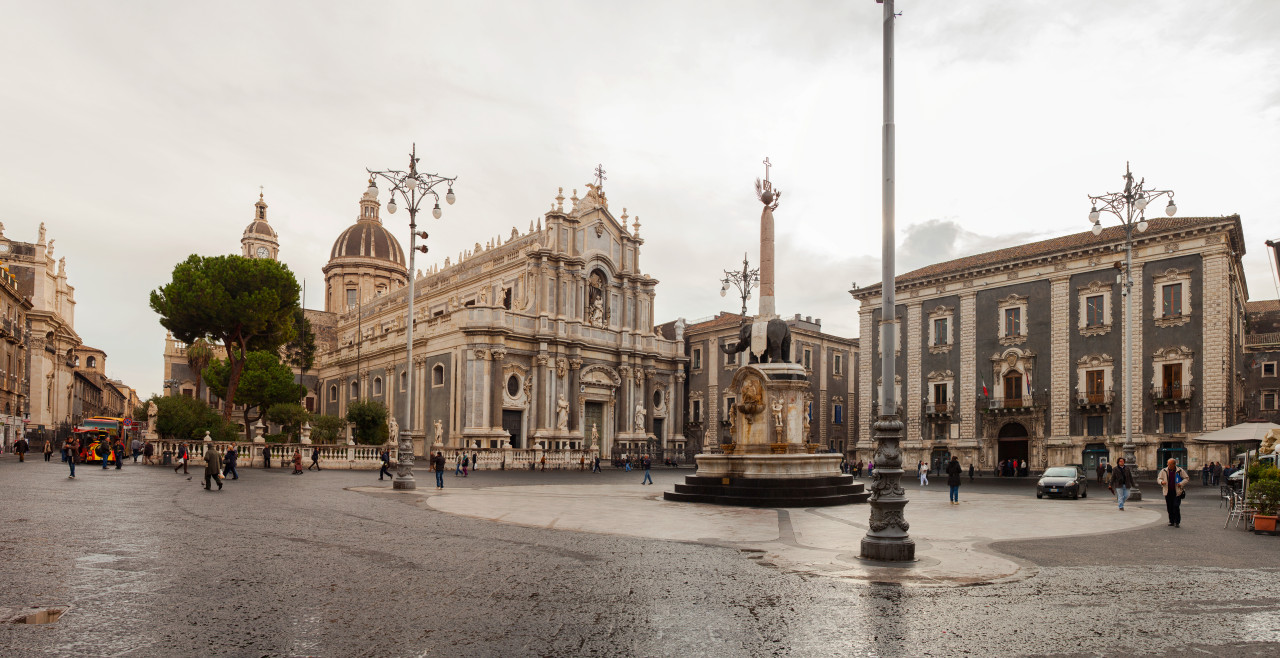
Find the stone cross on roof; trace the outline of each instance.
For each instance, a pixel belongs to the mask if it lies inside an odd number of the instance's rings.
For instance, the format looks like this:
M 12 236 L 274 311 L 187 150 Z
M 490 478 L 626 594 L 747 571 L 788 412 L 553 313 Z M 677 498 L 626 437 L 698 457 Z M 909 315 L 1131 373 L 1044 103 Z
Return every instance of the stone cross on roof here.
M 596 178 L 596 184 L 597 188 L 602 187 L 603 182 L 607 179 L 605 175 L 606 172 L 603 168 L 603 164 L 598 164 L 594 171 Z

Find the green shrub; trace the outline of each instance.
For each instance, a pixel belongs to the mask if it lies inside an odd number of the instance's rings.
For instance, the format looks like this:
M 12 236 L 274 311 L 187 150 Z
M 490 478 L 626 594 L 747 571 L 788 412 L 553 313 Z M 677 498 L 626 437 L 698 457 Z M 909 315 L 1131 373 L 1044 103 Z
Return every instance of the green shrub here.
M 1280 479 L 1260 479 L 1256 481 L 1251 481 L 1248 486 L 1248 498 L 1250 505 L 1256 509 L 1258 514 L 1266 516 L 1275 516 L 1280 505 Z
M 357 444 L 368 445 L 380 445 L 387 442 L 389 435 L 389 429 L 387 423 L 387 409 L 381 402 L 370 400 L 353 402 L 349 405 L 346 420 L 353 425 L 354 440 Z
M 312 428 L 312 440 L 316 443 L 336 443 L 342 437 L 346 427 L 347 421 L 341 417 L 324 415 L 313 415 L 309 421 Z
M 1251 483 L 1263 480 L 1280 480 L 1280 469 L 1266 462 L 1253 462 L 1249 467 L 1247 471 L 1247 475 Z

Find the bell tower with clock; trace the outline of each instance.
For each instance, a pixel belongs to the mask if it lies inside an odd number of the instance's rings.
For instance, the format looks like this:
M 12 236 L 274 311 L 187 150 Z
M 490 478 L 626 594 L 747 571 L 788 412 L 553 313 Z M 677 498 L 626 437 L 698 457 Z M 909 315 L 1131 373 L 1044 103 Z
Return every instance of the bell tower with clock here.
M 268 223 L 266 214 L 267 206 L 263 198 L 263 194 L 260 189 L 260 197 L 255 206 L 255 215 L 253 220 L 245 229 L 241 239 L 243 256 L 249 258 L 269 258 L 274 260 L 278 259 L 278 235 Z

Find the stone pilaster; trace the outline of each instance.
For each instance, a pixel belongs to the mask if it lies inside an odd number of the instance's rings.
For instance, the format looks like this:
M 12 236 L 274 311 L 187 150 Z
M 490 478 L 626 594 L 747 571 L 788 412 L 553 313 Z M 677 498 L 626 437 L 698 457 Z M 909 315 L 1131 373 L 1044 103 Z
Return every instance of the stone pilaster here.
M 978 389 L 976 355 L 976 291 L 966 291 L 960 294 L 960 306 L 955 320 L 958 324 L 958 344 L 960 357 L 959 374 L 959 385 L 960 389 L 955 397 L 959 406 L 956 411 L 960 416 L 960 440 L 965 441 L 976 440 L 976 409 Z
M 1149 312 L 1144 303 L 1146 286 L 1143 277 L 1143 265 L 1135 261 L 1132 265 L 1132 275 L 1134 283 L 1131 289 L 1131 314 L 1129 319 L 1130 325 L 1124 329 L 1131 332 L 1131 351 L 1130 355 L 1131 373 L 1131 381 L 1125 382 L 1125 395 L 1129 396 L 1132 404 L 1130 422 L 1131 432 L 1136 442 L 1142 440 L 1144 430 L 1143 415 L 1146 390 L 1144 364 L 1147 362 L 1143 328 Z M 1120 416 L 1124 418 L 1124 411 L 1122 406 L 1118 411 Z M 1123 379 L 1123 368 L 1119 374 L 1119 379 Z M 1152 466 L 1146 463 L 1148 469 Z M 1124 361 L 1122 356 L 1120 363 Z
M 905 321 L 905 335 L 901 338 L 902 352 L 905 356 L 907 365 L 905 399 L 901 401 L 906 413 L 907 421 L 904 438 L 908 446 L 920 442 L 922 435 L 922 374 L 921 370 L 922 322 L 922 303 L 918 301 L 908 303 Z
M 489 390 L 490 394 L 490 427 L 496 430 L 502 430 L 502 417 L 505 383 L 502 370 L 506 349 L 498 348 L 491 351 L 490 384 Z
M 571 432 L 579 432 L 581 407 L 580 394 L 581 389 L 579 376 L 582 365 L 582 359 L 574 357 L 569 359 L 568 364 L 569 389 L 566 397 L 570 405 L 569 423 L 568 427 Z
M 1219 252 L 1203 257 L 1201 291 L 1192 290 L 1190 309 L 1200 309 L 1203 315 L 1198 319 L 1203 329 L 1203 341 L 1202 380 L 1196 388 L 1201 391 L 1200 400 L 1205 432 L 1214 431 L 1226 427 L 1231 383 L 1230 372 L 1223 367 L 1230 359 L 1230 333 L 1234 328 L 1230 322 L 1232 298 L 1229 277 L 1230 261 L 1225 253 Z M 1204 290 L 1215 291 L 1210 295 L 1204 295 Z M 1196 299 L 1197 292 L 1204 299 Z M 1186 373 L 1183 377 L 1189 377 L 1192 373 Z
M 871 426 L 874 420 L 872 416 L 872 405 L 876 387 L 872 365 L 876 358 L 874 343 L 875 339 L 871 310 L 865 303 L 860 313 L 859 349 L 860 355 L 858 367 L 859 371 L 860 389 L 858 393 L 860 401 L 860 412 L 857 421 L 859 425 L 860 448 L 873 449 Z
M 1070 307 L 1072 303 L 1069 275 L 1051 278 L 1051 330 L 1050 380 L 1044 383 L 1049 385 L 1051 392 L 1050 415 L 1050 437 L 1066 437 L 1070 435 L 1069 421 L 1070 417 L 1072 382 L 1070 346 L 1070 334 L 1072 329 L 1070 321 Z

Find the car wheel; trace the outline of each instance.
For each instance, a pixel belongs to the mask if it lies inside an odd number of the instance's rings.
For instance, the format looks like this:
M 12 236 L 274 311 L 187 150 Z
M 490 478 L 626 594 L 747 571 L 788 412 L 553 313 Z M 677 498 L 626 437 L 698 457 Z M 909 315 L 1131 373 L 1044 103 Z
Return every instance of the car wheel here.
M 1036 493 L 1036 498 L 1038 499 L 1042 499 L 1043 497 L 1043 495 L 1039 492 Z
M 1078 494 L 1073 493 L 1070 497 L 1071 500 L 1075 500 L 1078 498 Z

